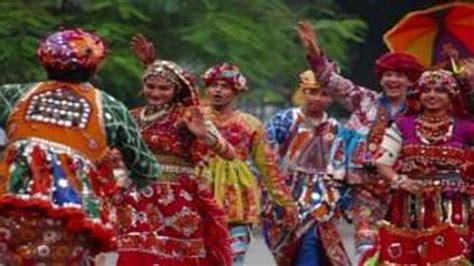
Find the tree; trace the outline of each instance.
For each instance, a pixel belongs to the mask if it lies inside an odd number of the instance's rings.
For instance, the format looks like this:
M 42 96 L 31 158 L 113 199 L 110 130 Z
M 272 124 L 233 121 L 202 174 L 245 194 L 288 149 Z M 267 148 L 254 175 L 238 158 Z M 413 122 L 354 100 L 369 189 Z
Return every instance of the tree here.
M 239 65 L 250 81 L 251 93 L 246 99 L 253 104 L 268 103 L 285 103 L 296 85 L 298 73 L 306 68 L 305 58 L 293 28 L 299 19 L 310 19 L 321 34 L 321 41 L 329 55 L 347 67 L 350 43 L 362 41 L 365 24 L 358 18 L 338 13 L 338 7 L 330 0 L 307 1 L 261 0 L 163 0 L 158 1 L 132 0 L 94 1 L 80 0 L 12 1 L 0 2 L 0 9 L 9 11 L 0 13 L 0 68 L 3 74 L 0 79 L 0 83 L 18 82 L 42 79 L 45 75 L 34 56 L 39 40 L 49 32 L 57 30 L 60 26 L 69 27 L 79 27 L 89 30 L 95 30 L 110 43 L 110 54 L 99 74 L 99 80 L 103 88 L 118 98 L 131 105 L 138 104 L 139 79 L 143 70 L 128 48 L 128 42 L 134 34 L 140 32 L 148 36 L 155 42 L 160 57 L 176 61 L 198 75 L 212 64 L 221 61 L 228 61 Z

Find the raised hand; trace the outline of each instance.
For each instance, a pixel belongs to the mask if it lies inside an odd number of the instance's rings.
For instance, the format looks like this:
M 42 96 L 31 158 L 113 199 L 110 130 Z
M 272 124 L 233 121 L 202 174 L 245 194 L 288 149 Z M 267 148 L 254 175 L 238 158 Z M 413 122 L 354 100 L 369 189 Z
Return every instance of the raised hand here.
M 157 56 L 156 55 L 155 49 L 153 43 L 146 38 L 146 37 L 141 34 L 136 34 L 132 39 L 130 43 L 130 45 L 131 49 L 139 60 L 146 66 L 154 62 Z
M 318 42 L 316 33 L 311 25 L 308 21 L 299 21 L 296 28 L 300 39 L 307 52 L 308 56 L 313 57 L 321 56 L 320 55 L 321 51 Z
M 207 134 L 207 127 L 206 127 L 204 115 L 202 111 L 199 107 L 193 106 L 194 107 L 189 107 L 189 108 L 184 115 L 178 122 L 179 124 L 184 126 L 193 134 L 197 137 L 200 138 L 205 138 Z

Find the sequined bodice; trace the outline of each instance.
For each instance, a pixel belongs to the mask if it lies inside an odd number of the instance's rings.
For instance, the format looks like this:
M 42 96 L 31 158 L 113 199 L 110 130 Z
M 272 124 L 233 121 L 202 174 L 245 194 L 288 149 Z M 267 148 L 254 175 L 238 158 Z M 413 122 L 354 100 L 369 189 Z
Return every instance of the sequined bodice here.
M 163 163 L 170 163 L 191 164 L 197 160 L 192 152 L 195 146 L 195 137 L 188 131 L 178 125 L 179 116 L 180 118 L 183 113 L 183 109 L 172 109 L 165 113 L 163 115 L 152 121 L 145 121 L 141 116 L 142 108 L 132 110 L 132 114 L 138 123 L 143 137 L 149 148 Z M 173 161 L 163 162 L 163 160 L 176 160 L 176 162 Z
M 401 153 L 402 169 L 403 173 L 416 175 L 420 173 L 425 173 L 425 176 L 434 176 L 439 173 L 454 172 L 458 172 L 465 162 L 465 150 L 472 138 L 473 124 L 468 121 L 459 119 L 455 120 L 452 136 L 442 142 L 432 144 L 428 143 L 424 143 L 416 133 L 416 117 L 406 117 L 397 121 L 397 125 L 402 133 L 404 139 Z

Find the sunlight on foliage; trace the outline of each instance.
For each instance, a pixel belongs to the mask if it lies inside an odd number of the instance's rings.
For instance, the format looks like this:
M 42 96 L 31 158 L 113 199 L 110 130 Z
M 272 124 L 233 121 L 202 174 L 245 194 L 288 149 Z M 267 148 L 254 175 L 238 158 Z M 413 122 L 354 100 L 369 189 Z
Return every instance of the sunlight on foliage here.
M 350 63 L 351 43 L 363 41 L 366 24 L 356 17 L 340 14 L 334 1 L 326 0 L 315 1 L 251 0 L 159 0 L 155 1 L 137 0 L 62 0 L 24 1 L 1 1 L 0 8 L 5 11 L 0 13 L 0 68 L 3 74 L 0 78 L 1 83 L 39 80 L 45 78 L 45 74 L 36 60 L 35 52 L 40 39 L 61 27 L 79 27 L 97 32 L 107 40 L 110 46 L 110 54 L 99 73 L 98 81 L 105 90 L 131 105 L 137 104 L 142 68 L 128 49 L 128 42 L 134 34 L 140 32 L 150 37 L 153 41 L 161 58 L 174 60 L 191 70 L 198 77 L 208 67 L 217 62 L 228 61 L 239 65 L 244 73 L 249 78 L 251 91 L 246 98 L 250 103 L 286 103 L 297 82 L 298 73 L 307 68 L 305 58 L 294 28 L 299 19 L 309 19 L 319 32 L 321 44 L 329 55 L 340 63 L 347 70 Z

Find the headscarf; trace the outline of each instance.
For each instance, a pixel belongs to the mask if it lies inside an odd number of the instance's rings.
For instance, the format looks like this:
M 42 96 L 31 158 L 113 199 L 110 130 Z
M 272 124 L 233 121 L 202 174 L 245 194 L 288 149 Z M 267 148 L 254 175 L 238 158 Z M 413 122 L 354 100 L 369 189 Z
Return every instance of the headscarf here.
M 99 36 L 78 28 L 59 31 L 48 36 L 42 40 L 37 50 L 37 55 L 42 65 L 49 71 L 73 71 L 80 70 L 95 71 L 107 54 L 107 43 Z
M 198 104 L 198 100 L 197 93 L 194 86 L 193 79 L 192 75 L 186 71 L 176 64 L 170 61 L 160 60 L 156 60 L 151 64 L 147 68 L 142 78 L 143 83 L 152 76 L 158 76 L 166 80 L 171 83 L 175 87 L 176 91 L 176 101 L 183 104 L 187 106 L 192 105 Z
M 294 104 L 298 106 L 302 106 L 304 103 L 304 90 L 308 89 L 312 89 L 317 90 L 321 89 L 321 85 L 317 81 L 313 71 L 309 70 L 306 70 L 299 75 L 300 81 L 299 86 L 296 90 L 292 97 L 292 100 Z
M 206 71 L 202 77 L 206 85 L 206 86 L 210 86 L 214 81 L 222 80 L 226 82 L 235 90 L 239 92 L 243 92 L 248 90 L 247 84 L 247 80 L 243 74 L 242 74 L 237 66 L 229 63 L 224 62 L 224 63 L 217 64 L 212 67 Z
M 423 92 L 424 88 L 428 86 L 432 86 L 440 89 L 448 93 L 450 97 L 454 97 L 459 94 L 458 85 L 452 73 L 449 71 L 441 69 L 436 70 L 431 70 L 423 72 L 418 81 L 416 88 L 419 93 Z
M 462 100 L 463 94 L 459 89 L 458 83 L 452 73 L 449 71 L 441 69 L 435 70 L 430 70 L 423 72 L 418 81 L 415 87 L 415 93 L 412 97 L 411 103 L 408 110 L 407 114 L 418 114 L 421 110 L 420 95 L 423 91 L 428 85 L 438 88 L 445 92 L 449 95 L 451 102 L 452 109 L 452 113 L 459 117 L 465 117 L 467 113 L 463 99 Z

